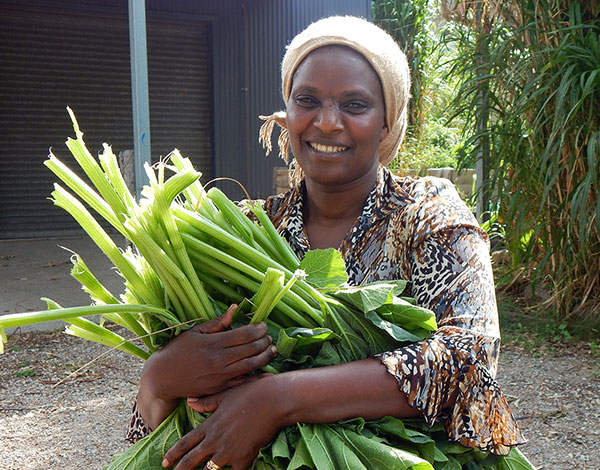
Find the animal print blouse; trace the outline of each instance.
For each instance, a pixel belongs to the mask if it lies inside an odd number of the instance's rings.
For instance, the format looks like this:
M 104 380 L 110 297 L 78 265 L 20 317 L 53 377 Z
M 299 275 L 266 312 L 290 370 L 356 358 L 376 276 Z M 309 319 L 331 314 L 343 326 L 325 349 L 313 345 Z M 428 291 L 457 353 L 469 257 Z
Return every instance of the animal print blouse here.
M 487 234 L 481 229 L 448 180 L 428 177 L 419 179 L 396 177 L 381 166 L 376 184 L 368 197 L 361 215 L 339 248 L 345 261 L 351 283 L 357 285 L 378 280 L 405 279 L 410 281 L 413 296 L 419 304 L 434 310 L 439 329 L 425 340 L 378 356 L 408 398 L 409 404 L 421 411 L 429 425 L 439 420 L 444 421 L 449 438 L 468 447 L 476 447 L 502 455 L 507 454 L 512 446 L 525 442 L 503 394 L 494 379 L 499 351 L 499 329 Z M 269 197 L 263 204 L 274 224 L 301 258 L 311 248 L 302 223 L 304 185 L 300 184 L 286 193 Z M 135 408 L 129 432 L 129 437 L 141 437 L 147 432 Z M 452 408 L 442 410 L 442 405 L 456 393 L 458 398 Z

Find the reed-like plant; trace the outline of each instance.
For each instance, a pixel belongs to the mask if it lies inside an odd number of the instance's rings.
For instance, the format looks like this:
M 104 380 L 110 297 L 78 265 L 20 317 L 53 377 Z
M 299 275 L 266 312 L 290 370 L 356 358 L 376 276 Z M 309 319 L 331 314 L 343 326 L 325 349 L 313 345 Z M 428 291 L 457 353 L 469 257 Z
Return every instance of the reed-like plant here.
M 516 2 L 482 2 L 484 15 L 477 21 L 475 9 L 449 12 L 447 18 L 454 21 L 446 38 L 455 42 L 462 53 L 455 60 L 453 72 L 461 78 L 461 87 L 455 102 L 455 111 L 467 117 L 467 136 L 459 164 L 463 167 L 472 167 L 486 141 L 490 146 L 489 160 L 490 175 L 485 184 L 487 193 L 492 195 L 490 209 L 498 212 L 498 218 L 505 226 L 506 246 L 511 255 L 512 267 L 525 273 L 532 281 L 533 290 L 543 285 L 548 293 L 544 301 L 564 318 L 570 317 L 595 323 L 599 320 L 600 292 L 600 202 L 599 184 L 600 130 L 600 3 L 591 1 L 579 2 L 563 0 L 523 0 Z M 489 91 L 489 121 L 483 129 L 474 127 L 479 110 L 478 93 L 483 83 Z

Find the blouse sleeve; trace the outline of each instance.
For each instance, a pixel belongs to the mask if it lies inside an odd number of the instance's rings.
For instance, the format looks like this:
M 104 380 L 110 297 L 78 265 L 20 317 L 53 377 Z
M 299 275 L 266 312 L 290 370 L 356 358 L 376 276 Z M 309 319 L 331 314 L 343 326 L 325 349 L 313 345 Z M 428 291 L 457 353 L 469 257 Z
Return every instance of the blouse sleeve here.
M 496 370 L 500 340 L 497 311 L 487 234 L 476 225 L 450 211 L 444 216 L 445 223 L 438 221 L 434 230 L 428 220 L 428 228 L 423 227 L 423 217 L 414 221 L 415 232 L 409 258 L 412 288 L 412 293 L 418 304 L 432 309 L 436 315 L 438 330 L 425 340 L 394 351 L 381 354 L 379 358 L 398 382 L 410 405 L 421 411 L 430 426 L 438 419 L 443 419 L 449 438 L 468 447 L 475 447 L 501 455 L 507 454 L 511 447 L 525 442 L 503 394 L 494 379 Z M 442 407 L 455 392 L 457 397 L 453 407 L 445 411 Z M 432 210 L 426 211 L 428 219 L 432 217 Z
M 152 432 L 145 422 L 137 406 L 137 400 L 134 400 L 132 407 L 130 419 L 127 430 L 125 440 L 131 443 L 134 443 L 149 435 Z

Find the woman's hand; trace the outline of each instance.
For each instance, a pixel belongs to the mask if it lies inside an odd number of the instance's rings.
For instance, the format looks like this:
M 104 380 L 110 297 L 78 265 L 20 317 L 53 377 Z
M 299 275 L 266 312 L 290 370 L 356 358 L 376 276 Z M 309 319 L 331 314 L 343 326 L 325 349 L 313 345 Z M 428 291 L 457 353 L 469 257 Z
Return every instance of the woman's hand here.
M 178 441 L 167 453 L 163 462 L 164 468 L 177 463 L 176 470 L 193 470 L 209 460 L 221 467 L 229 465 L 235 470 L 246 470 L 250 468 L 260 449 L 269 443 L 284 425 L 282 417 L 283 410 L 278 406 L 282 401 L 277 392 L 272 376 L 267 376 L 224 391 L 215 395 L 188 402 L 194 409 L 213 413 L 202 424 Z
M 236 307 L 232 306 L 223 316 L 196 326 L 176 337 L 149 358 L 143 369 L 138 396 L 138 407 L 146 423 L 153 429 L 174 409 L 179 399 L 187 397 L 198 397 L 215 394 L 247 380 L 245 375 L 269 363 L 276 353 L 264 323 L 244 326 L 228 331 Z

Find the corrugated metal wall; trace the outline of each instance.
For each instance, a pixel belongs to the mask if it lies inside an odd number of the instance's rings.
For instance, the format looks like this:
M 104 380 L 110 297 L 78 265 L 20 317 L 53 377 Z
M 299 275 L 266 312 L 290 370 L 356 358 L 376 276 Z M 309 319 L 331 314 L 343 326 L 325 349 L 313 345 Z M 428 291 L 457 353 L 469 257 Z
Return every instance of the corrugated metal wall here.
M 65 212 L 55 207 L 47 200 L 56 179 L 43 165 L 50 146 L 69 166 L 76 167 L 64 144 L 66 137 L 74 135 L 64 106 L 70 105 L 75 111 L 89 147 L 94 155 L 106 140 L 116 152 L 132 148 L 132 117 L 127 2 L 91 1 L 83 2 L 56 2 L 51 6 L 37 1 L 24 6 L 13 2 L 0 2 L 0 134 L 0 238 L 19 238 L 76 234 L 78 227 Z M 199 169 L 207 174 L 211 173 L 212 145 L 212 105 L 210 39 L 209 22 L 166 15 L 148 11 L 149 79 L 153 160 L 166 154 L 176 146 L 192 158 Z
M 275 153 L 266 159 L 256 139 L 260 123 L 257 116 L 283 108 L 280 92 L 279 68 L 285 45 L 296 34 L 315 19 L 334 14 L 352 14 L 370 18 L 370 0 L 147 0 L 151 134 L 153 158 L 165 154 L 176 146 L 196 161 L 196 166 L 205 173 L 204 181 L 215 176 L 233 177 L 243 183 L 253 197 L 264 197 L 273 191 L 272 168 L 281 164 Z M 90 146 L 96 151 L 103 140 L 109 141 L 115 150 L 132 149 L 132 131 L 127 0 L 0 0 L 0 58 L 2 62 L 0 102 L 0 238 L 70 234 L 74 226 L 69 218 L 45 200 L 50 191 L 48 173 L 42 165 L 50 145 L 65 156 L 64 138 L 72 133 L 64 107 L 68 103 L 75 109 Z M 233 183 L 219 183 L 235 199 L 244 194 Z M 52 211 L 46 226 L 40 226 L 38 216 L 42 211 Z M 27 21 L 14 20 L 14 10 L 29 14 Z

